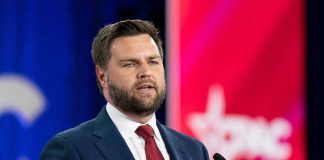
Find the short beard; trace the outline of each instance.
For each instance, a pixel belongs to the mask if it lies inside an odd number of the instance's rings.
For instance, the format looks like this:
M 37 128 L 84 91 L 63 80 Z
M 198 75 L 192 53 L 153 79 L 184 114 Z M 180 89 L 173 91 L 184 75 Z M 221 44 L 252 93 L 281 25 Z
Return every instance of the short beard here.
M 144 117 L 153 114 L 154 112 L 158 110 L 164 99 L 165 98 L 166 90 L 165 84 L 161 91 L 159 93 L 156 85 L 154 85 L 155 93 L 156 91 L 156 96 L 150 104 L 146 103 L 140 99 L 136 98 L 135 95 L 132 95 L 132 90 L 130 91 L 126 91 L 122 89 L 119 88 L 115 85 L 107 78 L 108 80 L 108 93 L 110 97 L 113 104 L 123 112 L 126 113 L 135 114 L 135 115 Z M 135 87 L 132 88 L 135 89 Z

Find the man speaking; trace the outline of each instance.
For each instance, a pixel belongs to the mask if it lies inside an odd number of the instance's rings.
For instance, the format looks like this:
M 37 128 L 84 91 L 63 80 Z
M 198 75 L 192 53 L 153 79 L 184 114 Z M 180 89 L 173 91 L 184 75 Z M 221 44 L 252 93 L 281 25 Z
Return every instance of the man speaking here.
M 92 57 L 95 65 L 98 84 L 99 88 L 107 102 L 96 118 L 81 124 L 74 128 L 65 131 L 58 134 L 48 142 L 43 151 L 41 157 L 42 160 L 126 160 L 132 159 L 141 160 L 170 160 L 200 160 L 209 159 L 207 150 L 202 143 L 190 137 L 166 127 L 156 120 L 155 113 L 164 99 L 166 93 L 165 72 L 164 73 L 162 44 L 158 31 L 151 22 L 139 20 L 126 20 L 109 25 L 100 30 L 92 45 Z

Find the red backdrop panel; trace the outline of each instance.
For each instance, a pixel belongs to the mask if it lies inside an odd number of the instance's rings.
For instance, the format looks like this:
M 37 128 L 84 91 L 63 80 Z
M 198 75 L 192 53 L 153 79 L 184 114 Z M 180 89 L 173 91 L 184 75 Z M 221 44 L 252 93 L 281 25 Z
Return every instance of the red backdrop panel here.
M 211 155 L 216 152 L 220 152 L 228 159 L 305 159 L 305 124 L 304 83 L 305 69 L 304 1 L 298 0 L 283 0 L 266 1 L 252 0 L 248 1 L 238 0 L 168 0 L 168 7 L 168 65 L 169 84 L 168 113 L 168 122 L 171 127 L 200 139 L 206 146 Z

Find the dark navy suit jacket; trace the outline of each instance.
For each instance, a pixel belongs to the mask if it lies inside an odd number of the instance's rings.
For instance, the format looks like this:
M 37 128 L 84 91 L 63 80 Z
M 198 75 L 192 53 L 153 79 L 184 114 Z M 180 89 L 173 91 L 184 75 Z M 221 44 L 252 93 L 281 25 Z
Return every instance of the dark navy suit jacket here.
M 126 143 L 107 113 L 104 107 L 96 118 L 81 124 L 78 126 L 60 133 L 53 137 L 46 145 L 41 156 L 41 160 L 130 160 L 134 158 Z M 208 153 L 204 145 L 200 142 L 190 137 L 169 128 L 157 122 L 157 125 L 164 141 L 168 152 L 172 160 L 205 160 L 209 159 Z

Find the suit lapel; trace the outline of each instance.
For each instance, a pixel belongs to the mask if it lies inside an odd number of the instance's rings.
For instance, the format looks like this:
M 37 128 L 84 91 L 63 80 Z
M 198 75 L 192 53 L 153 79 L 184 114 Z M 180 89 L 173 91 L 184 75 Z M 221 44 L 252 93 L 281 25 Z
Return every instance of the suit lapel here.
M 185 147 L 177 137 L 167 128 L 161 124 L 157 121 L 157 125 L 158 127 L 165 144 L 168 152 L 172 160 L 180 160 L 187 159 L 185 160 L 191 159 L 191 158 L 187 156 L 191 154 L 186 153 L 186 151 Z
M 110 118 L 105 109 L 105 107 L 103 107 L 103 108 L 97 117 L 94 122 L 94 127 L 93 134 L 96 136 L 101 138 L 97 143 L 96 141 L 96 145 L 99 151 L 103 154 L 106 159 L 115 160 L 115 159 L 124 160 L 134 159 L 134 158 L 126 143 L 122 137 L 118 130 Z
M 126 160 L 135 159 L 132 154 L 123 138 L 107 113 L 104 106 L 95 120 L 94 123 L 93 135 L 100 138 L 100 140 L 96 142 L 96 146 L 100 152 L 106 159 L 113 160 L 117 159 L 120 160 Z M 167 128 L 161 124 L 157 120 L 157 125 L 158 127 L 171 159 L 174 160 L 190 159 L 192 158 L 187 156 L 191 154 L 186 153 L 186 148 L 176 136 Z

